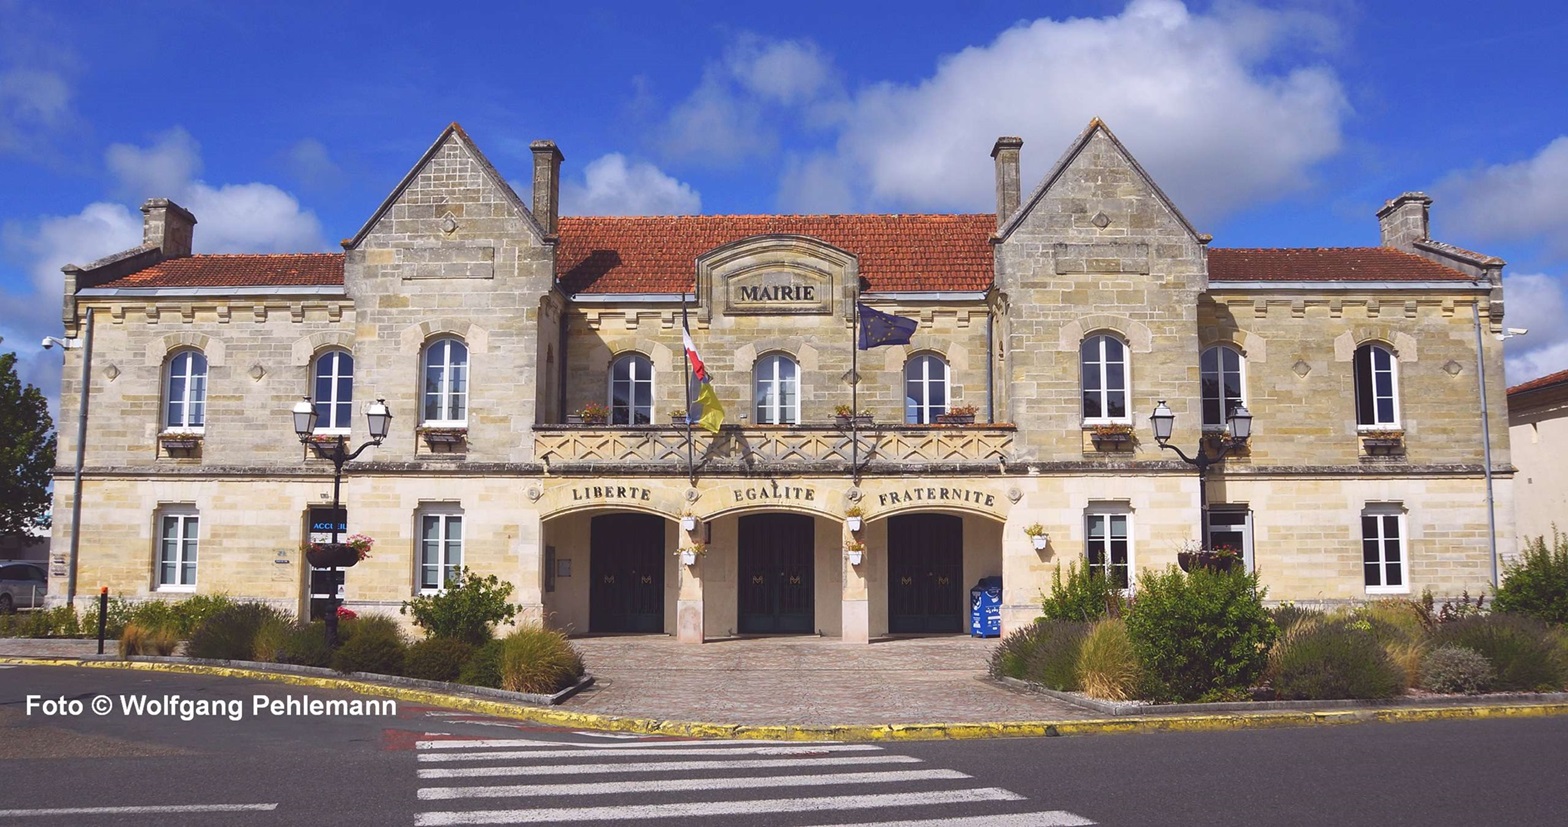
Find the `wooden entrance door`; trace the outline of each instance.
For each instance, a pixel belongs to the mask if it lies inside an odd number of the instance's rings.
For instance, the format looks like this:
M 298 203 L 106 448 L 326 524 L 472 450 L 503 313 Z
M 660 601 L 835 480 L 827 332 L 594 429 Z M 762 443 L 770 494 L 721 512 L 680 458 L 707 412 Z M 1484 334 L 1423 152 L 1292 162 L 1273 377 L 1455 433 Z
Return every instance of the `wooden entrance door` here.
M 740 517 L 738 531 L 738 631 L 742 633 L 791 633 L 808 634 L 814 632 L 814 522 L 810 516 L 784 514 L 768 514 Z
M 938 514 L 916 514 L 890 517 L 888 531 L 889 589 L 888 599 L 890 633 L 955 633 L 964 631 L 967 605 L 964 596 L 962 578 L 963 548 L 962 517 Z
M 591 632 L 630 632 L 659 633 L 664 631 L 664 606 L 665 528 L 663 519 L 654 515 L 632 514 L 613 514 L 592 517 L 590 547 L 590 587 L 589 626 Z

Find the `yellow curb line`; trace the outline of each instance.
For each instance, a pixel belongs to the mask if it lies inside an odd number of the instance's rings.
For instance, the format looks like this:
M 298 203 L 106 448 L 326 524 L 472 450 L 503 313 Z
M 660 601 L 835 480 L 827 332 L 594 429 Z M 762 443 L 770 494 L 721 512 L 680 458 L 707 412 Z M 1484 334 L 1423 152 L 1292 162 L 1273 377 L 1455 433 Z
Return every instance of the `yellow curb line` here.
M 893 741 L 1055 736 L 1151 732 L 1200 732 L 1381 722 L 1385 723 L 1503 718 L 1526 718 L 1568 715 L 1568 703 L 1407 707 L 1321 711 L 1270 711 L 1205 715 L 1151 716 L 1052 721 L 816 726 L 792 725 L 746 725 L 667 721 L 581 713 L 352 680 L 195 664 L 0 657 L 0 664 L 142 670 L 269 680 L 289 684 L 383 696 L 398 700 L 560 727 L 641 734 L 709 738 L 740 738 L 801 741 Z

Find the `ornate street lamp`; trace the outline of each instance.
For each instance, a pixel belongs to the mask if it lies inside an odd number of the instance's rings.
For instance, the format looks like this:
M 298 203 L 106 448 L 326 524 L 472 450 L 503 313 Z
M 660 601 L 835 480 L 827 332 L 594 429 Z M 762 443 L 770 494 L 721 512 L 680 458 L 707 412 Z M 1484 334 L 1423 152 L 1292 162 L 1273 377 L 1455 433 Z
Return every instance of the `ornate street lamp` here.
M 1243 404 L 1239 404 L 1231 409 L 1227 417 L 1229 436 L 1216 440 L 1218 448 L 1211 453 L 1203 439 L 1191 458 L 1178 447 L 1167 443 L 1172 435 L 1175 416 L 1162 399 L 1149 418 L 1155 437 L 1161 448 L 1174 451 L 1183 461 L 1197 468 L 1200 487 L 1200 530 L 1202 534 L 1200 541 L 1205 548 L 1209 543 L 1209 511 L 1207 493 L 1207 471 L 1210 466 L 1221 462 L 1233 450 L 1244 446 L 1249 438 L 1253 417 Z
M 310 446 L 318 457 L 332 462 L 334 466 L 334 480 L 332 504 L 331 545 L 339 545 L 339 519 L 341 479 L 344 465 L 358 456 L 369 447 L 381 444 L 389 432 L 392 416 L 383 399 L 378 399 L 366 407 L 366 414 L 371 440 L 351 452 L 347 448 L 347 436 L 337 435 L 324 440 L 316 437 L 314 431 L 317 415 L 316 408 L 310 397 L 305 397 L 292 408 L 295 431 L 301 443 Z M 328 646 L 337 646 L 338 630 L 336 580 L 337 566 L 329 566 L 328 571 L 332 572 L 332 584 L 329 588 L 325 621 Z

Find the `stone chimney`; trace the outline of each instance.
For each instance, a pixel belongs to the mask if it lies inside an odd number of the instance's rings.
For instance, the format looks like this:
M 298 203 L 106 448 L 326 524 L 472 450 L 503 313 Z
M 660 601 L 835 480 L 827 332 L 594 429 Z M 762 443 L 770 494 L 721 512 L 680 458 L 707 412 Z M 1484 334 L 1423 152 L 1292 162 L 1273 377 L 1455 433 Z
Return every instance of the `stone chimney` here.
M 1020 203 L 1020 173 L 1019 168 L 1020 152 L 1023 142 L 1021 138 L 1004 136 L 997 138 L 990 155 L 995 161 L 995 183 L 997 207 L 997 224 L 999 229 L 1017 210 Z
M 141 207 L 144 218 L 144 234 L 143 245 L 158 247 L 164 258 L 189 257 L 192 253 L 193 226 L 198 222 L 190 212 L 167 198 L 153 198 L 146 201 Z
M 534 161 L 533 194 L 533 214 L 548 236 L 557 236 L 559 212 L 559 179 L 560 167 L 564 157 L 553 141 L 541 140 L 531 143 Z
M 1380 225 L 1381 245 L 1411 252 L 1415 241 L 1429 239 L 1429 208 L 1433 200 L 1423 192 L 1407 192 L 1388 202 L 1377 213 Z

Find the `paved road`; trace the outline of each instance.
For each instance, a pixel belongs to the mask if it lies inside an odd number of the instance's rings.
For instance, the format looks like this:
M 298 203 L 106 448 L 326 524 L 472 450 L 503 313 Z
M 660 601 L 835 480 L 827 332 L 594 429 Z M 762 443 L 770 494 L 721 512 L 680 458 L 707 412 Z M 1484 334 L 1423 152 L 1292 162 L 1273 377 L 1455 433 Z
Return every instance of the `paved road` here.
M 20 667 L 0 670 L 0 823 L 51 825 L 146 824 L 195 825 L 545 823 L 786 827 L 899 824 L 964 827 L 1043 827 L 1078 824 L 1180 825 L 1271 824 L 1559 824 L 1565 804 L 1561 768 L 1568 765 L 1568 719 L 1370 725 L 1256 731 L 889 744 L 778 744 L 646 738 L 566 731 L 399 703 L 395 715 L 277 716 L 255 704 L 308 696 L 325 702 L 362 696 L 253 680 L 88 669 Z M 242 703 L 241 720 L 93 714 L 90 704 L 98 696 L 178 695 L 190 711 Z M 28 695 L 83 702 L 83 715 L 51 718 L 26 709 Z

